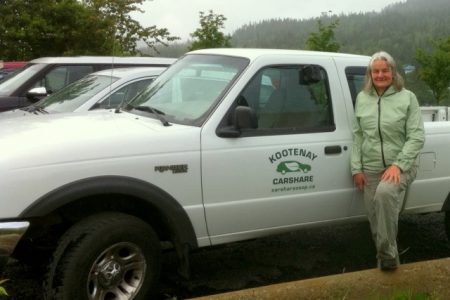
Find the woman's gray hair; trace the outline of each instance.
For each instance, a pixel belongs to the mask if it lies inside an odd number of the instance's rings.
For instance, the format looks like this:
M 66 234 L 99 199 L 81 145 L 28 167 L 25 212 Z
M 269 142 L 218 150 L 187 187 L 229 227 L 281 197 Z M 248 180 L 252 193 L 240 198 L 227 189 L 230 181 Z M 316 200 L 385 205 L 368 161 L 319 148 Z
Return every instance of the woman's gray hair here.
M 374 54 L 373 54 L 371 58 L 368 66 L 366 70 L 365 78 L 364 91 L 368 93 L 372 90 L 373 84 L 371 75 L 372 67 L 373 62 L 377 60 L 382 60 L 386 61 L 391 70 L 393 74 L 393 80 L 392 84 L 395 89 L 399 92 L 404 86 L 404 82 L 402 77 L 399 73 L 397 69 L 395 61 L 391 55 L 384 51 L 380 51 Z

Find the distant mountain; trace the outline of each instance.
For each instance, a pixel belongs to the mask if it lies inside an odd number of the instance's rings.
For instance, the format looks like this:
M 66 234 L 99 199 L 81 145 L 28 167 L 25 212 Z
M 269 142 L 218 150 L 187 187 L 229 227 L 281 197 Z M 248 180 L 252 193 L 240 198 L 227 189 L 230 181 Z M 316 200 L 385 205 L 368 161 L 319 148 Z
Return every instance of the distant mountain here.
M 425 49 L 431 49 L 432 41 L 450 36 L 450 0 L 409 0 L 401 2 L 387 6 L 380 12 L 358 13 L 344 15 L 324 16 L 302 20 L 294 19 L 273 19 L 247 24 L 237 29 L 232 35 L 231 43 L 233 47 L 258 48 L 304 49 L 306 40 L 311 32 L 318 32 L 317 23 L 319 19 L 326 25 L 339 18 L 339 24 L 335 31 L 336 41 L 341 44 L 340 52 L 368 55 L 380 50 L 384 50 L 390 53 L 396 60 L 399 66 L 406 66 L 405 71 L 406 86 L 415 92 L 422 104 L 433 104 L 435 100 L 429 89 L 422 81 L 417 78 L 415 55 L 418 48 Z M 189 43 L 175 43 L 168 48 L 160 47 L 158 56 L 178 57 L 188 51 Z
M 440 38 L 450 36 L 450 0 L 410 0 L 387 6 L 380 12 L 363 13 L 344 15 L 325 16 L 320 18 L 325 25 L 329 24 L 333 20 L 339 19 L 339 24 L 335 32 L 336 41 L 341 44 L 341 52 L 370 55 L 379 50 L 384 50 L 390 53 L 401 63 L 413 63 L 416 49 L 420 48 L 429 49 L 431 41 Z M 235 31 L 232 35 L 232 47 L 242 47 L 300 49 L 304 49 L 305 42 L 311 32 L 317 31 L 317 17 L 305 20 L 287 19 L 273 19 L 245 25 Z
M 233 33 L 231 42 L 233 47 L 258 48 L 304 49 L 305 42 L 311 32 L 317 32 L 317 21 L 320 17 L 326 26 L 333 20 L 339 19 L 339 24 L 335 32 L 336 39 L 342 46 L 340 52 L 370 55 L 379 50 L 384 50 L 392 54 L 400 64 L 414 63 L 415 52 L 417 48 L 429 49 L 431 45 L 431 41 L 440 38 L 450 36 L 450 0 L 409 0 L 401 2 L 387 6 L 381 12 L 357 13 L 346 15 L 325 16 L 301 20 L 295 19 L 272 19 L 246 24 L 239 28 Z M 189 43 L 175 43 L 168 47 L 158 47 L 159 54 L 151 51 L 146 54 L 170 57 L 178 57 L 188 51 Z

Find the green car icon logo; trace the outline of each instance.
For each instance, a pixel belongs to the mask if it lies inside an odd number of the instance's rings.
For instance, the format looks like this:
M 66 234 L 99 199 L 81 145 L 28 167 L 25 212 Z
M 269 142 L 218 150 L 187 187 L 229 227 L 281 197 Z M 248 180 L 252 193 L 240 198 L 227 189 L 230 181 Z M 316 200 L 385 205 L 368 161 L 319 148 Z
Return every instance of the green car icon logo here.
M 285 161 L 279 163 L 276 171 L 280 173 L 285 174 L 288 172 L 302 172 L 307 173 L 311 170 L 311 166 L 307 164 L 303 164 L 299 162 L 295 161 Z

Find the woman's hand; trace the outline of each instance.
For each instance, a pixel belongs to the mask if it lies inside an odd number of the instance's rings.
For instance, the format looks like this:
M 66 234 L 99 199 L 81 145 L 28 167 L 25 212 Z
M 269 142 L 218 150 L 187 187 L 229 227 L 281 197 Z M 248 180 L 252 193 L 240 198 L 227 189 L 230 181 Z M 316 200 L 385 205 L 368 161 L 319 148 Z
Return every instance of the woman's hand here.
M 364 188 L 367 184 L 367 179 L 364 173 L 358 173 L 354 175 L 353 176 L 353 180 L 355 184 L 359 190 L 363 190 Z
M 381 178 L 382 181 L 391 182 L 397 185 L 401 184 L 400 183 L 400 176 L 401 172 L 398 166 L 394 165 L 391 165 L 385 170 Z

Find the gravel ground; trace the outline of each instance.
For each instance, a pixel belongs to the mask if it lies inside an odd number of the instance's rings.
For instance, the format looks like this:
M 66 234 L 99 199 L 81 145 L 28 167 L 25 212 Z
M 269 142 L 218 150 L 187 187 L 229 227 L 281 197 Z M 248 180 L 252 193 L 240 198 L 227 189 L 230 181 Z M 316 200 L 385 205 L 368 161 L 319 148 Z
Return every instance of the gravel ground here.
M 271 237 L 202 249 L 193 253 L 191 257 L 192 277 L 189 281 L 183 280 L 176 275 L 176 261 L 173 253 L 164 253 L 164 262 L 159 299 L 184 299 L 208 295 L 278 283 L 374 268 L 376 264 L 374 247 L 370 237 L 369 227 L 367 221 L 354 224 L 307 229 Z M 402 216 L 399 225 L 399 245 L 405 252 L 401 257 L 402 264 L 446 257 L 450 257 L 450 245 L 447 240 L 444 228 L 444 215 L 440 213 L 417 216 Z M 19 262 L 14 261 L 9 264 L 4 277 L 11 280 L 4 285 L 10 294 L 9 300 L 40 300 L 40 271 L 34 270 Z

